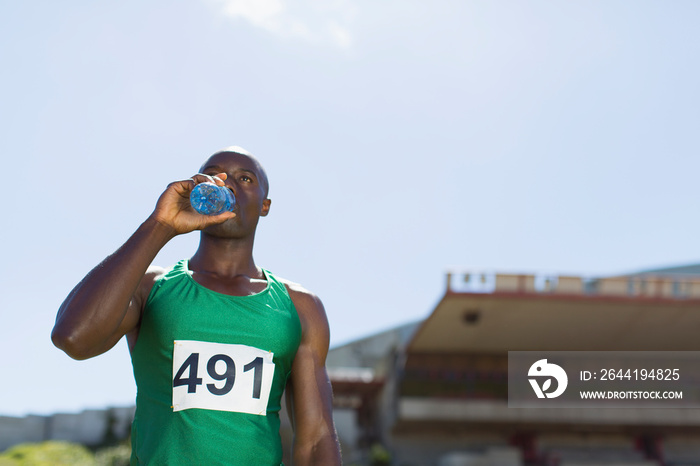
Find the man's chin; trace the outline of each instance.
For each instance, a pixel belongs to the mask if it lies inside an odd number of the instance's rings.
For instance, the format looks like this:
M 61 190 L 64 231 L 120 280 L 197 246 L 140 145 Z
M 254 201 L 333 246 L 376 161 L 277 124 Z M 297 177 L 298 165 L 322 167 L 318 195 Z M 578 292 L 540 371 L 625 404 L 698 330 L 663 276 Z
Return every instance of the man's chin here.
M 210 236 L 221 238 L 227 238 L 234 239 L 240 237 L 240 230 L 235 222 L 234 223 L 235 217 L 234 219 L 230 219 L 220 224 L 210 226 L 202 230 L 202 232 Z

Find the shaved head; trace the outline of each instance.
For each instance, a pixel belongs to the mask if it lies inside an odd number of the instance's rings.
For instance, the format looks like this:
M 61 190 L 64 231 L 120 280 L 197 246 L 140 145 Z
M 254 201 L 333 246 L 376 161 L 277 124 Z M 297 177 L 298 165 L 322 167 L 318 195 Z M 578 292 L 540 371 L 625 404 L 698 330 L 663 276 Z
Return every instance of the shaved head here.
M 211 159 L 220 154 L 230 153 L 242 155 L 251 160 L 256 166 L 260 180 L 260 185 L 263 187 L 266 199 L 269 193 L 269 181 L 265 169 L 256 157 L 250 152 L 239 146 L 230 146 L 219 150 L 206 160 L 200 169 L 201 172 Z

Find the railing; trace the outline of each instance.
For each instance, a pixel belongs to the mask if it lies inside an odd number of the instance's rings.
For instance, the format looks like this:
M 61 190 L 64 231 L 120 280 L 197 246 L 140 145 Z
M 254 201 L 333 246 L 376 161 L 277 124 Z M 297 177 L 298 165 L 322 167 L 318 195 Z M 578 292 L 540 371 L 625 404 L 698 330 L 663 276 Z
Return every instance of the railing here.
M 523 293 L 565 295 L 580 295 L 659 298 L 672 299 L 700 299 L 700 277 L 629 276 L 597 278 L 550 274 L 514 274 L 487 272 L 447 272 L 447 291 L 455 293 Z

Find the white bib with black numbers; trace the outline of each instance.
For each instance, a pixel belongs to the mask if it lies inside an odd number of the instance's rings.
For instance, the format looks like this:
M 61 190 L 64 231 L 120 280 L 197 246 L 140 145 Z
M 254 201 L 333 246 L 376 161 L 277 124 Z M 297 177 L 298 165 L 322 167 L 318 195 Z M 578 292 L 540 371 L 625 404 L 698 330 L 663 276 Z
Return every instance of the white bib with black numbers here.
M 173 411 L 179 411 L 194 408 L 265 415 L 270 394 L 275 367 L 272 352 L 245 345 L 213 343 L 188 340 L 174 340 L 173 365 L 172 403 Z

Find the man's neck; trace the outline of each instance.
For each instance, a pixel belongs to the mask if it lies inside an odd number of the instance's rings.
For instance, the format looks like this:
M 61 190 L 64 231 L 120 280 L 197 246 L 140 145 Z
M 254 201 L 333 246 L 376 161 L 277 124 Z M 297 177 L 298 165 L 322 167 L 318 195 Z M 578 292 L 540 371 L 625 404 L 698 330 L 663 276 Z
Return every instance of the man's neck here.
M 189 261 L 189 266 L 192 271 L 213 274 L 221 278 L 232 278 L 243 275 L 253 278 L 259 278 L 260 272 L 255 264 L 252 253 L 253 245 L 252 240 L 241 239 L 219 238 L 203 234 L 202 233 L 198 249 Z

